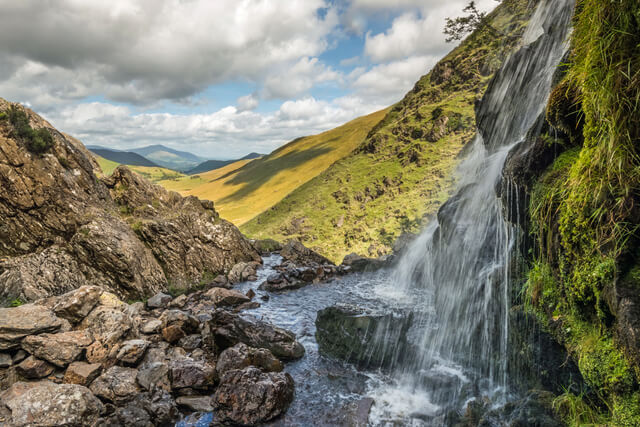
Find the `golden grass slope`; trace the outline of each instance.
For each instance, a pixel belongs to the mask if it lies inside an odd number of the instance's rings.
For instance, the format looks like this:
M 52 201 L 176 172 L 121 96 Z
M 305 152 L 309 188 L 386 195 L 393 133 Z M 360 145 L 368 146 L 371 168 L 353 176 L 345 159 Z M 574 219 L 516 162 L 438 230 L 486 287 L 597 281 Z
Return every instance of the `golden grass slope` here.
M 185 175 L 181 173 L 168 169 L 160 167 L 155 167 L 135 166 L 127 165 L 131 170 L 143 176 L 153 182 L 175 180 L 184 177 Z M 102 171 L 103 175 L 108 176 L 120 165 L 119 163 L 109 160 L 92 153 Z
M 238 161 L 223 168 L 193 176 L 186 176 L 176 180 L 163 180 L 158 183 L 170 190 L 177 191 L 184 195 L 194 195 L 200 198 L 214 201 L 217 210 L 221 216 L 239 226 L 278 203 L 289 193 L 317 176 L 337 161 L 349 155 L 366 137 L 369 132 L 386 114 L 389 110 L 384 110 L 361 117 L 335 129 L 316 135 L 296 139 L 266 156 L 258 159 Z

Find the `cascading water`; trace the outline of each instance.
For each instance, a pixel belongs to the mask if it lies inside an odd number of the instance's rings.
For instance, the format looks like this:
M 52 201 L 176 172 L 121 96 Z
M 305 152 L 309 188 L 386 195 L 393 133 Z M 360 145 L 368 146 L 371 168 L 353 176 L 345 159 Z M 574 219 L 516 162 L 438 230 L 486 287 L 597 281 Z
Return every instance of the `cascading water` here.
M 426 395 L 430 404 L 417 409 L 430 416 L 441 407 L 476 396 L 491 396 L 494 402 L 503 402 L 508 396 L 507 347 L 511 286 L 510 282 L 512 259 L 518 231 L 503 218 L 502 203 L 495 193 L 506 158 L 510 150 L 523 139 L 545 107 L 551 89 L 554 73 L 566 50 L 574 0 L 542 0 L 523 38 L 522 48 L 508 59 L 489 87 L 477 111 L 478 133 L 470 153 L 460 166 L 458 191 L 441 209 L 437 218 L 411 246 L 400 262 L 387 287 L 380 288 L 380 292 L 413 301 L 412 305 L 421 311 L 414 313 L 415 322 L 412 332 L 413 350 L 402 349 L 395 375 L 399 387 L 376 397 L 392 405 L 400 392 L 407 396 Z M 380 329 L 381 340 L 388 342 L 384 329 Z

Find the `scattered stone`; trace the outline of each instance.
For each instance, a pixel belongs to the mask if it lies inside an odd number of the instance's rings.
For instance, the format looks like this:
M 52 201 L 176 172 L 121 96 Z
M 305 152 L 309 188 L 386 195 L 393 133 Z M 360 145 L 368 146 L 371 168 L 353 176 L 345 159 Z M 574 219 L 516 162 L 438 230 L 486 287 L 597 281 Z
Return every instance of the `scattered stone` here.
M 213 411 L 212 400 L 212 396 L 181 396 L 176 399 L 176 403 L 181 406 L 188 408 L 190 411 L 199 412 L 209 412 Z
M 185 332 L 177 325 L 170 325 L 163 329 L 162 330 L 162 336 L 164 340 L 172 344 L 177 342 L 186 336 Z
M 152 297 L 147 300 L 147 307 L 152 309 L 157 308 L 166 308 L 173 299 L 170 295 L 163 293 L 158 293 Z
M 117 356 L 117 360 L 125 364 L 130 365 L 137 365 L 143 357 L 149 345 L 148 341 L 141 339 L 137 339 L 124 342 Z
M 188 298 L 185 294 L 182 294 L 174 299 L 169 303 L 168 307 L 173 308 L 183 308 L 187 302 Z
M 49 332 L 55 332 L 61 329 L 64 324 L 63 320 L 55 316 L 53 312 L 43 307 L 30 304 L 12 308 L 0 308 L 0 350 L 13 349 L 19 347 L 20 342 L 24 337 Z
M 90 364 L 83 362 L 74 362 L 70 364 L 65 373 L 63 381 L 64 383 L 81 385 L 87 387 L 97 378 L 101 370 L 101 364 Z
M 77 359 L 88 346 L 92 344 L 93 340 L 89 333 L 83 330 L 53 334 L 45 334 L 29 336 L 24 339 L 21 344 L 24 350 L 37 357 L 45 360 L 59 367 L 64 367 Z
M 12 357 L 8 354 L 4 353 L 0 353 L 0 368 L 6 368 L 10 367 L 13 363 L 13 361 Z
M 241 342 L 251 347 L 268 349 L 277 357 L 288 360 L 301 358 L 305 352 L 304 348 L 295 338 L 293 333 L 253 318 L 245 318 L 218 308 L 212 315 L 212 319 L 209 323 L 216 344 L 221 348 L 227 348 Z
M 272 420 L 283 414 L 289 406 L 293 399 L 294 391 L 294 381 L 288 373 L 264 373 L 257 368 L 249 367 L 242 370 L 233 370 L 226 373 L 220 383 L 213 398 L 213 405 L 216 410 L 217 422 L 246 425 L 255 425 Z
M 220 355 L 216 367 L 217 372 L 219 377 L 222 377 L 227 371 L 241 369 L 251 366 L 257 367 L 266 372 L 279 372 L 283 370 L 283 365 L 269 350 L 252 348 L 242 343 L 240 343 L 225 350 Z
M 351 253 L 345 257 L 341 265 L 350 267 L 351 271 L 355 272 L 374 271 L 388 266 L 390 257 L 384 256 L 377 258 L 369 258 L 363 257 L 355 253 Z
M 253 289 L 249 289 L 246 294 L 245 294 L 247 298 L 252 299 L 257 295 Z
M 202 346 L 202 336 L 199 334 L 193 334 L 182 338 L 178 342 L 178 346 L 188 351 L 192 351 Z
M 241 304 L 234 309 L 234 312 L 242 312 L 240 311 L 255 309 L 260 307 L 260 304 L 257 302 L 252 301 Z
M 216 371 L 215 366 L 204 361 L 196 360 L 186 357 L 171 360 L 170 369 L 170 378 L 173 389 L 190 388 L 205 389 L 213 385 Z
M 8 424 L 14 426 L 91 426 L 95 424 L 104 408 L 102 403 L 85 387 L 73 384 L 57 384 L 47 381 L 42 381 L 35 383 L 28 383 L 18 382 L 0 396 L 1 403 L 9 409 L 10 413 Z
M 40 379 L 48 376 L 54 371 L 54 367 L 48 363 L 42 360 L 36 358 L 32 356 L 30 356 L 17 365 L 17 369 L 19 373 L 23 376 L 28 379 Z
M 140 368 L 137 374 L 137 383 L 147 391 L 152 391 L 157 388 L 169 391 L 171 390 L 170 382 L 168 374 L 169 374 L 169 368 L 167 364 L 163 362 L 153 362 Z
M 117 366 L 113 366 L 93 381 L 89 389 L 97 396 L 117 404 L 125 402 L 132 399 L 140 390 L 137 384 L 136 379 L 138 371 L 135 369 Z
M 209 299 L 213 302 L 216 307 L 227 306 L 236 306 L 251 300 L 248 297 L 239 292 L 222 288 L 212 288 L 203 295 L 205 297 Z
M 154 334 L 160 332 L 162 327 L 162 322 L 158 319 L 153 319 L 144 323 L 141 328 L 141 332 L 148 335 L 150 334 Z

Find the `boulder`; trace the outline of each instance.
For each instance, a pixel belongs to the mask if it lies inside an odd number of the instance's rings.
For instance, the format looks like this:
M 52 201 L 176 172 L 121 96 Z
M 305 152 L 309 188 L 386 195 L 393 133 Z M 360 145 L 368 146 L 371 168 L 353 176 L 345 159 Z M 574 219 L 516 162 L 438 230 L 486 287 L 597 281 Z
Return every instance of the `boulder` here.
M 220 307 L 229 306 L 233 307 L 251 301 L 248 297 L 237 291 L 220 288 L 212 288 L 202 296 L 212 301 L 216 307 Z
M 322 264 L 333 265 L 333 263 L 325 257 L 307 248 L 300 242 L 296 240 L 291 240 L 285 244 L 281 250 L 280 253 L 284 260 L 289 261 L 298 266 L 303 266 L 317 264 L 324 265 Z
M 170 295 L 163 293 L 158 293 L 152 297 L 148 299 L 146 304 L 148 308 L 154 309 L 155 308 L 166 308 L 173 299 Z
M 363 257 L 355 253 L 353 253 L 346 256 L 345 257 L 341 265 L 350 267 L 351 271 L 354 272 L 375 271 L 388 266 L 388 257 L 383 256 L 379 258 L 369 258 Z
M 304 347 L 294 338 L 296 334 L 248 316 L 246 318 L 218 308 L 213 314 L 209 324 L 215 344 L 221 349 L 225 349 L 239 343 L 243 343 L 251 347 L 269 349 L 274 356 L 285 360 L 300 359 L 305 353 Z
M 259 263 L 249 262 L 242 262 L 235 265 L 230 271 L 227 276 L 229 282 L 233 284 L 253 280 L 255 280 L 256 276 L 256 270 Z
M 227 371 L 243 369 L 249 366 L 253 366 L 261 369 L 266 372 L 279 372 L 283 370 L 283 365 L 268 349 L 258 349 L 249 347 L 243 343 L 239 343 L 232 347 L 228 348 L 221 353 L 216 364 L 216 369 L 219 377 L 222 377 Z
M 29 336 L 22 341 L 22 348 L 31 354 L 37 357 L 45 360 L 59 367 L 65 367 L 69 364 L 77 359 L 87 347 L 93 343 L 91 335 L 85 331 L 81 330 L 54 334 L 45 334 Z
M 337 305 L 318 311 L 316 319 L 316 337 L 321 354 L 344 360 L 362 367 L 368 368 L 390 366 L 400 358 L 408 355 L 410 348 L 407 342 L 407 332 L 412 322 L 413 315 L 399 314 L 372 313 L 357 307 L 345 305 Z
M 20 341 L 26 336 L 49 332 L 55 332 L 61 329 L 64 324 L 63 320 L 55 316 L 53 312 L 43 307 L 29 304 L 13 308 L 0 308 L 0 350 L 5 350 L 19 347 Z
M 102 420 L 98 425 L 115 426 L 171 426 L 175 424 L 179 417 L 178 409 L 172 396 L 164 390 L 157 390 L 151 393 L 139 393 L 130 401 L 116 408 L 114 412 L 107 418 Z
M 0 395 L 0 402 L 7 407 L 10 413 L 7 425 L 16 426 L 91 426 L 95 424 L 104 408 L 102 403 L 85 387 L 73 384 L 57 384 L 47 381 L 43 381 L 35 383 L 17 383 Z
M 265 256 L 275 252 L 279 252 L 282 248 L 281 244 L 275 240 L 271 239 L 264 239 L 260 240 L 256 240 L 252 242 L 255 249 L 263 256 Z
M 132 325 L 132 320 L 130 315 L 124 311 L 124 307 L 120 306 L 98 305 L 80 324 L 78 329 L 87 330 L 93 335 L 94 339 L 103 343 L 110 345 L 114 344 L 130 330 Z
M 100 364 L 90 364 L 83 362 L 72 362 L 66 370 L 63 380 L 64 383 L 81 385 L 87 387 L 97 378 L 100 373 L 102 368 Z
M 135 369 L 117 366 L 113 366 L 93 381 L 89 389 L 97 396 L 117 404 L 123 403 L 132 399 L 138 394 L 140 390 L 137 384 L 136 379 L 138 371 Z
M 178 342 L 178 341 L 186 336 L 185 332 L 184 332 L 180 326 L 176 325 L 170 325 L 162 329 L 162 335 L 163 339 L 169 343 L 173 344 Z
M 36 358 L 32 356 L 30 356 L 17 365 L 17 371 L 24 377 L 28 379 L 40 379 L 48 376 L 52 374 L 54 370 L 54 367 L 48 363 L 42 360 Z
M 205 389 L 213 385 L 216 375 L 215 365 L 202 360 L 196 360 L 186 357 L 182 357 L 171 361 L 169 369 L 169 373 L 173 390 L 174 389 L 190 388 Z
M 98 303 L 100 298 L 104 291 L 100 287 L 94 286 L 83 286 L 75 290 L 55 298 L 55 302 L 52 309 L 56 316 L 63 318 L 73 323 L 77 323 L 84 319 Z
M 276 418 L 286 412 L 294 396 L 294 381 L 288 373 L 265 373 L 256 368 L 250 367 L 241 370 L 233 370 L 226 373 L 220 383 L 213 398 L 213 403 L 217 420 L 223 423 L 242 425 L 255 425 L 267 422 Z
M 182 348 L 187 351 L 192 351 L 202 346 L 202 336 L 199 334 L 193 334 L 184 337 L 178 341 L 178 346 Z
M 141 360 L 143 358 L 148 346 L 149 346 L 149 342 L 145 340 L 141 339 L 135 339 L 123 342 L 121 347 L 116 358 L 122 363 L 129 365 L 137 365 Z

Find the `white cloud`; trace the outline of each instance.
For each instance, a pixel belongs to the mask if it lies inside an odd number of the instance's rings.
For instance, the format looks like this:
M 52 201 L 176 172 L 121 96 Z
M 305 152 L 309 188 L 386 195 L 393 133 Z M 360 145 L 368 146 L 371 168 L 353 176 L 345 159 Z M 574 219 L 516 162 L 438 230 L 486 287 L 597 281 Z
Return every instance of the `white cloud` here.
M 237 110 L 241 112 L 246 111 L 250 111 L 255 109 L 259 106 L 259 101 L 255 94 L 250 94 L 245 96 L 238 98 L 237 103 Z
M 0 89 L 13 88 L 13 93 L 25 90 L 24 97 L 36 96 L 27 89 L 33 87 L 59 89 L 48 99 L 39 96 L 38 103 L 81 98 L 90 93 L 100 93 L 113 100 L 135 103 L 147 103 L 164 99 L 179 100 L 194 95 L 208 86 L 232 78 L 237 79 L 260 80 L 268 70 L 297 62 L 300 58 L 317 56 L 327 48 L 326 36 L 338 23 L 335 11 L 331 10 L 321 18 L 317 9 L 327 6 L 324 0 L 293 0 L 284 2 L 276 0 L 190 0 L 116 0 L 108 1 L 60 0 L 50 6 L 38 0 L 0 0 L 0 63 L 5 64 L 8 72 L 0 77 Z M 32 69 L 40 66 L 39 73 Z
M 340 80 L 340 74 L 319 61 L 318 58 L 301 58 L 298 62 L 291 66 L 285 66 L 280 70 L 270 73 L 267 77 L 264 84 L 264 96 L 267 98 L 278 98 L 282 99 L 293 98 L 302 95 L 317 84 L 332 81 Z
M 443 31 L 446 17 L 454 17 L 459 15 L 466 1 L 454 0 L 445 2 L 422 2 L 420 11 L 407 12 L 395 18 L 391 26 L 387 31 L 374 35 L 366 34 L 365 53 L 375 62 L 386 62 L 419 55 L 443 56 L 452 46 L 446 43 Z M 483 10 L 488 10 L 498 4 L 493 0 L 480 0 L 477 5 Z M 366 2 L 377 3 L 377 0 L 360 0 Z

